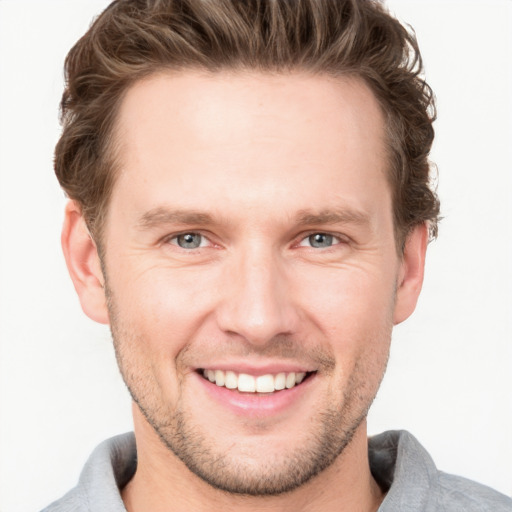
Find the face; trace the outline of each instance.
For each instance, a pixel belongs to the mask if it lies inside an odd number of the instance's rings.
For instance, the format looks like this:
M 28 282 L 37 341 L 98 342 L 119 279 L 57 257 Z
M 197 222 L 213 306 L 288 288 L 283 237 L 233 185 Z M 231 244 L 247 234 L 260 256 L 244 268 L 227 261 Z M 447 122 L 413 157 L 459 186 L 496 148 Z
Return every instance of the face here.
M 104 233 L 105 249 L 104 267 L 111 325 L 121 372 L 147 424 L 187 467 L 213 486 L 232 492 L 259 495 L 280 493 L 298 487 L 334 462 L 362 425 L 382 377 L 387 359 L 402 265 L 395 248 L 390 190 L 387 182 L 383 116 L 373 95 L 361 81 L 300 74 L 204 74 L 190 72 L 158 75 L 136 84 L 125 97 L 118 122 L 120 173 L 114 189 Z

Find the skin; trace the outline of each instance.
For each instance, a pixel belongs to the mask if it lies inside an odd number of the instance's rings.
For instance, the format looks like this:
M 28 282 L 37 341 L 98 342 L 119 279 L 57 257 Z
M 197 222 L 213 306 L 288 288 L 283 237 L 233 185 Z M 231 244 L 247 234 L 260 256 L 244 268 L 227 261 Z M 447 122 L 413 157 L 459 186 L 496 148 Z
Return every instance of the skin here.
M 384 495 L 369 472 L 365 417 L 385 371 L 393 325 L 405 320 L 413 311 L 421 288 L 427 237 L 426 226 L 418 226 L 408 236 L 403 255 L 396 251 L 384 139 L 384 119 L 375 97 L 361 81 L 303 74 L 205 73 L 192 71 L 156 75 L 134 85 L 124 98 L 117 126 L 121 170 L 112 195 L 103 237 L 105 254 L 102 264 L 76 203 L 68 203 L 62 240 L 67 263 L 84 310 L 93 320 L 111 324 L 120 369 L 134 399 L 133 409 L 139 469 L 122 494 L 128 510 L 211 510 L 212 506 L 228 510 L 376 511 Z M 261 368 L 295 365 L 315 372 L 285 408 L 269 414 L 236 412 L 212 397 L 196 370 L 243 364 Z M 182 233 L 200 234 L 200 247 L 191 249 L 180 247 Z M 313 233 L 332 234 L 332 244 L 322 247 L 311 246 Z

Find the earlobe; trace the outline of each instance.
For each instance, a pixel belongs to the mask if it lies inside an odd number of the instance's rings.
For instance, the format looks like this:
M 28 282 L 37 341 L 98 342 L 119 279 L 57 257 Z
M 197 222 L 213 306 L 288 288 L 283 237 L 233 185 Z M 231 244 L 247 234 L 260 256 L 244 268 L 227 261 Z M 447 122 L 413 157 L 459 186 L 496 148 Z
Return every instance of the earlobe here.
M 396 293 L 396 299 L 394 313 L 394 324 L 396 325 L 407 319 L 414 311 L 422 286 L 423 281 L 426 250 L 428 242 L 428 228 L 426 224 L 422 224 L 413 228 L 413 229 L 407 237 L 401 263 Z
M 83 311 L 92 319 L 100 323 L 108 324 L 109 320 L 104 287 L 104 280 L 97 248 L 88 230 L 80 209 L 75 201 L 69 201 L 66 206 L 64 223 L 61 238 L 62 247 L 68 270 L 79 298 Z

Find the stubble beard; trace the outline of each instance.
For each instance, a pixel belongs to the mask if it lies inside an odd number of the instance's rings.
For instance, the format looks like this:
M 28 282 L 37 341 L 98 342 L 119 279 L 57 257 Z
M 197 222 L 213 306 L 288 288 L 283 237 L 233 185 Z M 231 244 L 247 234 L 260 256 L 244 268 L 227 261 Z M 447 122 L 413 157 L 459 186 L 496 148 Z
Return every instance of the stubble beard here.
M 216 450 L 212 442 L 187 416 L 184 411 L 178 410 L 170 422 L 166 425 L 156 421 L 139 402 L 139 408 L 165 445 L 187 466 L 190 471 L 214 488 L 233 494 L 260 497 L 278 495 L 292 491 L 308 482 L 334 462 L 350 442 L 359 426 L 366 416 L 366 411 L 349 426 L 343 426 L 341 411 L 324 411 L 317 420 L 317 425 L 300 446 L 286 454 L 267 457 L 254 463 L 249 457 L 245 458 L 243 454 L 233 455 Z
M 111 293 L 107 293 L 111 328 L 118 365 L 129 392 L 143 415 L 167 448 L 184 463 L 189 470 L 212 487 L 231 494 L 253 496 L 272 496 L 290 492 L 305 484 L 331 465 L 343 452 L 350 443 L 367 414 L 384 374 L 387 360 L 369 370 L 364 361 L 372 354 L 365 354 L 356 361 L 354 369 L 341 399 L 333 405 L 331 398 L 317 414 L 313 421 L 305 422 L 304 428 L 310 429 L 300 446 L 281 455 L 256 461 L 243 455 L 243 447 L 237 455 L 217 450 L 213 439 L 209 438 L 204 428 L 197 424 L 184 407 L 183 390 L 180 384 L 176 409 L 158 402 L 157 396 L 162 396 L 157 381 L 146 368 L 140 368 L 135 347 L 144 347 L 144 340 L 138 337 L 119 320 Z M 366 379 L 369 371 L 381 373 L 376 378 Z M 372 380 L 373 386 L 368 386 L 368 380 Z

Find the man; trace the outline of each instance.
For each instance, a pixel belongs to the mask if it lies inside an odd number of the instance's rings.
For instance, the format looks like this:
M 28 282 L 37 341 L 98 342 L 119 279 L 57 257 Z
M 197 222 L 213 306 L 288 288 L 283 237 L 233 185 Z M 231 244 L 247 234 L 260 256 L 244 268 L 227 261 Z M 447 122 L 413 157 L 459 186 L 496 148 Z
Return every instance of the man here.
M 367 441 L 366 416 L 386 367 L 392 327 L 412 314 L 421 288 L 428 234 L 435 236 L 439 205 L 429 186 L 428 155 L 433 137 L 434 109 L 430 90 L 420 77 L 421 68 L 415 40 L 377 4 L 367 0 L 330 2 L 147 1 L 114 1 L 69 54 L 66 65 L 68 83 L 62 102 L 64 131 L 56 150 L 56 173 L 69 198 L 62 238 L 66 261 L 84 311 L 94 320 L 110 324 L 120 370 L 133 398 L 135 435 L 108 440 L 90 457 L 77 488 L 47 510 L 201 510 L 213 507 L 242 510 L 512 510 L 511 500 L 482 486 L 438 472 L 428 455 L 409 433 L 390 432 Z

